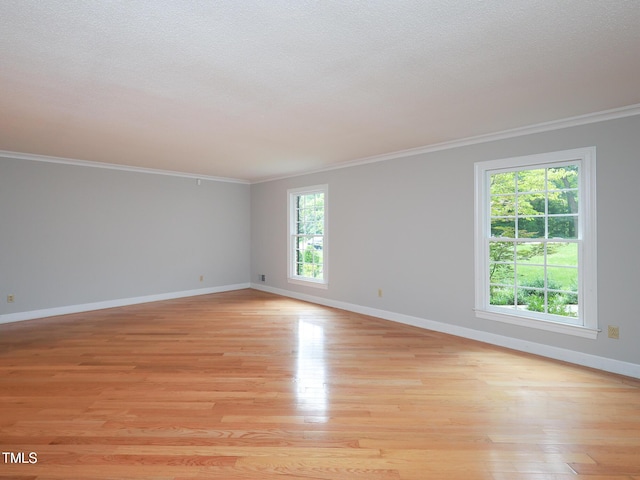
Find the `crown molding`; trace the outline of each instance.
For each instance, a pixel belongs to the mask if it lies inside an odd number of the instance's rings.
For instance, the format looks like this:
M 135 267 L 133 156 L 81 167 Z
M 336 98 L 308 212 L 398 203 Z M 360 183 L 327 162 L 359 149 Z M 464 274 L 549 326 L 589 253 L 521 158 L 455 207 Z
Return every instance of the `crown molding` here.
M 252 184 L 262 183 L 289 178 L 335 170 L 396 159 L 423 154 L 500 140 L 561 129 L 633 116 L 640 115 L 640 104 L 634 104 L 628 106 L 546 122 L 531 125 L 517 128 L 450 141 L 442 142 L 424 146 L 348 161 L 335 165 L 294 174 L 268 178 L 252 181 Z
M 396 159 L 489 142 L 583 125 L 634 116 L 640 114 L 640 104 L 634 104 L 618 108 L 546 122 L 531 125 L 517 128 L 450 141 L 352 160 L 330 166 L 282 176 L 268 177 L 251 181 L 242 179 L 193 174 L 182 172 L 91 161 L 16 152 L 0 150 L 0 157 L 15 159 L 82 166 L 132 172 L 153 174 L 221 182 L 245 184 L 256 184 L 296 177 Z
M 167 170 L 139 167 L 108 163 L 41 155 L 0 150 L 0 157 L 21 160 L 33 161 L 89 167 L 131 172 L 161 175 L 219 182 L 249 184 L 250 182 L 240 179 L 202 175 Z

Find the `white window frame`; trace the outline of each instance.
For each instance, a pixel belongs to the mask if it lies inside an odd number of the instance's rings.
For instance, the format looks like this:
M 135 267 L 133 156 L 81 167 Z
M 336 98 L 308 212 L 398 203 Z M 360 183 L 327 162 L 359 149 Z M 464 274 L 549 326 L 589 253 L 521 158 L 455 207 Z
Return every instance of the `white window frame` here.
M 596 147 L 585 147 L 576 149 L 526 156 L 479 162 L 475 163 L 475 216 L 474 220 L 475 234 L 475 312 L 477 317 L 506 323 L 593 339 L 598 337 L 597 302 L 596 215 Z M 568 163 L 576 163 L 580 165 L 579 187 L 578 264 L 578 288 L 579 308 L 577 324 L 555 320 L 550 315 L 512 310 L 489 304 L 489 240 L 491 232 L 490 221 L 490 187 L 489 182 L 491 173 L 502 170 L 514 170 L 536 167 L 545 168 Z
M 288 282 L 291 283 L 326 289 L 328 288 L 328 220 L 328 184 L 318 185 L 291 189 L 287 190 L 288 206 Z M 297 244 L 295 240 L 298 234 L 296 230 L 296 196 L 320 193 L 324 194 L 324 221 L 322 241 L 322 261 L 323 278 L 319 279 L 303 276 L 297 274 L 295 248 Z

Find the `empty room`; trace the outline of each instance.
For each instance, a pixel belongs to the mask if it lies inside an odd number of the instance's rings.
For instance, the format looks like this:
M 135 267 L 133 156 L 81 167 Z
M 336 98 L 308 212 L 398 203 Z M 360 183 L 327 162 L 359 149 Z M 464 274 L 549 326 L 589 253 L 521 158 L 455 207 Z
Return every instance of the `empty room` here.
M 637 0 L 283 1 L 5 1 L 0 4 L 0 480 L 126 479 L 505 480 L 640 480 L 640 268 L 638 194 L 640 167 L 640 4 Z

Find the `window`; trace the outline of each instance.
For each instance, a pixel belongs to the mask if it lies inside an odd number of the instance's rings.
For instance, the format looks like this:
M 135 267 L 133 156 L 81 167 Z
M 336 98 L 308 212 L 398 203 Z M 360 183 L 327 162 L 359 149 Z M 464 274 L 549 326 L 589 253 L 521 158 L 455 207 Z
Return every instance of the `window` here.
M 288 190 L 289 214 L 289 282 L 327 288 L 327 193 L 328 189 L 327 185 Z
M 475 247 L 476 265 L 476 316 L 494 320 L 591 338 L 597 337 L 597 315 L 595 217 L 595 147 L 560 152 L 475 163 L 476 185 Z

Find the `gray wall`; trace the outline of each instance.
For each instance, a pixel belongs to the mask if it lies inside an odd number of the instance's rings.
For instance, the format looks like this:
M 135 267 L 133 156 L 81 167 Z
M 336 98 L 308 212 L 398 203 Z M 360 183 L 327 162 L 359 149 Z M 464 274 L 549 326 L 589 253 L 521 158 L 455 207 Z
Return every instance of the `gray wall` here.
M 203 180 L 198 187 L 195 179 L 118 170 L 0 158 L 0 314 L 5 314 L 178 292 L 249 282 L 249 236 L 250 220 L 249 185 Z M 15 303 L 6 303 L 6 294 L 15 294 Z
M 485 143 L 252 185 L 251 190 L 251 280 L 257 284 L 257 274 L 267 274 L 266 287 L 398 313 L 640 365 L 640 324 L 637 301 L 640 290 L 640 215 L 637 210 L 640 175 L 640 116 L 636 116 Z M 472 310 L 474 303 L 474 162 L 575 148 L 597 146 L 598 295 L 600 328 L 619 324 L 621 340 L 608 339 L 605 332 L 594 340 L 511 325 L 476 318 Z M 329 210 L 330 274 L 328 291 L 288 283 L 286 278 L 287 246 L 286 214 L 286 189 L 325 183 L 329 184 Z M 383 289 L 383 298 L 377 296 L 378 288 Z

